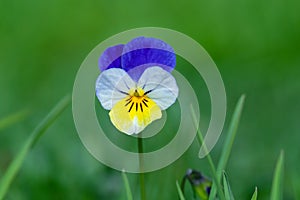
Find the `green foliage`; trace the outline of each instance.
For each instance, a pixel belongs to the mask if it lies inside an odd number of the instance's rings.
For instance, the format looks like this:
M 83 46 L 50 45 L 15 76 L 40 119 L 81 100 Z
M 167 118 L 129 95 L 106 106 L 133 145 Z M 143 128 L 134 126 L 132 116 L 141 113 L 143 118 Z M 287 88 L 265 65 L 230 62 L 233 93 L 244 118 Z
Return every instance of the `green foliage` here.
M 223 147 L 221 156 L 219 160 L 217 171 L 217 179 L 220 180 L 222 175 L 222 171 L 226 169 L 226 167 L 231 151 L 234 140 L 236 136 L 237 131 L 241 115 L 242 112 L 245 99 L 245 95 L 242 95 L 239 99 L 234 111 L 229 127 L 229 129 L 226 136 L 224 145 Z M 216 189 L 213 183 L 211 192 L 210 197 L 209 199 L 212 200 L 215 198 L 216 190 Z
M 228 133 L 226 137 L 222 153 L 219 161 L 218 170 L 225 169 L 225 168 L 228 161 L 229 157 L 232 147 L 236 134 L 241 115 L 244 103 L 245 97 L 246 96 L 242 95 L 239 100 L 237 104 L 230 124 Z M 284 153 L 282 150 L 277 162 L 274 174 L 271 193 L 271 200 L 281 200 L 283 195 L 282 196 L 283 186 L 284 157 Z M 210 154 L 207 155 L 210 167 L 211 167 L 212 175 L 216 184 L 217 191 L 219 192 L 218 187 L 220 187 L 221 191 L 219 194 L 223 195 L 224 190 L 224 197 L 220 196 L 220 199 L 235 200 L 230 186 L 228 180 L 226 173 L 223 171 L 223 186 L 222 189 L 219 182 L 219 175 L 220 174 L 216 173 L 214 165 L 210 156 Z M 214 183 L 210 194 L 209 199 L 215 200 L 215 195 Z M 252 200 L 257 200 L 257 187 L 256 187 L 251 199 Z M 204 193 L 196 193 L 199 198 L 203 200 L 207 199 L 207 197 L 202 195 Z M 198 138 L 201 143 L 203 142 L 202 133 L 198 130 Z M 191 108 L 191 112 L 195 120 L 195 114 Z M 195 184 L 191 183 L 195 191 Z M 190 178 L 188 173 L 185 177 Z M 200 171 L 197 173 L 201 175 Z
M 252 196 L 251 200 L 257 200 L 257 187 L 255 187 L 255 190 Z
M 245 97 L 245 95 L 242 95 L 239 100 L 237 104 L 230 124 L 228 134 L 227 134 L 225 142 L 221 156 L 219 160 L 218 171 L 216 171 L 216 169 L 211 157 L 209 153 L 207 156 L 208 161 L 214 181 L 215 184 L 212 185 L 212 189 L 210 194 L 209 199 L 214 199 L 216 194 L 216 188 L 220 199 L 229 199 L 227 198 L 233 199 L 233 196 L 226 178 L 225 173 L 223 176 L 223 180 L 225 196 L 224 194 L 221 186 L 220 181 L 222 174 L 217 172 L 225 169 L 232 147 L 236 134 L 241 115 L 244 103 Z M 203 137 L 199 127 L 197 134 L 199 142 L 204 145 L 203 142 Z M 191 107 L 191 112 L 193 116 L 194 120 L 195 124 L 196 122 L 195 118 L 196 119 L 194 110 Z M 204 148 L 206 149 L 205 145 Z
M 223 185 L 225 197 L 226 200 L 234 200 L 233 194 L 230 187 L 227 177 L 226 173 L 224 171 L 223 173 Z
M 271 199 L 274 200 L 282 200 L 283 198 L 283 182 L 284 164 L 284 153 L 282 150 L 281 152 L 277 162 L 274 174 L 272 186 L 271 195 Z
M 19 111 L 1 119 L 0 120 L 0 132 L 3 128 L 4 129 L 22 120 L 27 117 L 29 113 L 30 112 L 26 109 Z
M 216 168 L 214 164 L 210 154 L 208 152 L 207 157 L 206 155 L 209 164 L 212 176 L 216 185 L 217 190 L 220 198 L 221 200 L 225 200 L 225 197 L 221 187 L 220 180 L 217 175 Z M 198 140 L 201 145 L 203 145 L 205 151 L 207 151 L 205 144 L 204 142 L 203 144 L 203 137 L 200 128 L 198 128 L 197 132 Z M 195 113 L 192 107 L 191 108 L 191 113 L 193 117 L 195 125 L 197 128 L 196 119 Z M 214 187 L 214 184 L 213 185 Z
M 275 152 L 280 148 L 285 149 L 285 177 L 293 177 L 295 192 L 291 188 L 288 178 L 285 187 L 283 199 L 296 199 L 300 197 L 300 169 L 299 148 L 295 148 L 299 140 L 300 60 L 299 56 L 300 44 L 300 14 L 299 9 L 300 1 L 292 0 L 262 0 L 202 1 L 197 0 L 185 1 L 156 0 L 148 1 L 91 1 L 63 1 L 59 0 L 43 1 L 17 1 L 1 0 L 0 5 L 0 117 L 5 117 L 7 113 L 13 113 L 24 108 L 33 108 L 34 115 L 23 121 L 16 122 L 7 129 L 1 129 L 0 140 L 0 169 L 2 175 L 15 152 L 26 136 L 59 97 L 71 91 L 77 70 L 87 54 L 98 44 L 114 34 L 136 27 L 155 26 L 174 29 L 190 36 L 201 44 L 213 58 L 219 68 L 226 87 L 229 113 L 234 110 L 235 100 L 242 92 L 247 94 L 247 105 L 239 129 L 239 134 L 231 154 L 232 163 L 227 170 L 230 174 L 229 179 L 235 196 L 242 200 L 246 200 L 253 185 L 259 186 L 259 200 L 269 199 L 270 165 Z M 122 176 L 117 171 L 107 169 L 89 154 L 80 141 L 75 129 L 71 111 L 69 108 L 59 122 L 51 126 L 51 133 L 43 136 L 38 147 L 27 158 L 21 173 L 10 188 L 8 199 L 50 200 L 55 199 L 115 199 L 124 186 L 117 178 Z M 163 200 L 177 199 L 178 195 L 173 183 L 181 178 L 186 169 L 199 167 L 205 174 L 210 174 L 209 167 L 205 159 L 200 160 L 195 158 L 200 146 L 195 142 L 182 157 L 165 169 L 147 174 L 145 180 L 150 192 L 146 193 L 149 199 L 156 199 L 159 193 Z M 201 110 L 201 125 L 203 133 L 210 119 L 210 106 L 209 95 L 204 84 L 200 85 L 195 73 L 188 72 L 192 66 L 179 61 L 175 69 L 181 68 L 189 82 L 195 82 Z M 173 137 L 171 130 L 156 138 L 145 144 L 146 151 L 157 150 Z M 211 155 L 218 167 L 218 157 L 222 152 L 222 144 L 220 139 Z M 132 190 L 137 191 L 138 175 L 126 174 L 133 180 Z M 42 158 L 41 167 L 36 167 L 33 163 Z M 168 115 L 168 121 L 173 121 L 173 115 Z M 225 129 L 221 139 L 228 133 Z M 234 179 L 242 179 L 242 184 Z
M 122 175 L 124 184 L 126 192 L 127 200 L 133 200 L 132 193 L 130 187 L 130 185 L 126 174 L 123 170 Z
M 185 198 L 181 189 L 178 183 L 178 181 L 176 181 L 176 186 L 178 194 L 179 194 L 180 200 L 185 200 Z
M 71 97 L 67 96 L 60 101 L 49 113 L 44 119 L 34 130 L 31 134 L 30 136 L 24 144 L 24 145 L 14 159 L 1 179 L 0 186 L 0 199 L 4 198 L 13 180 L 17 174 L 23 163 L 27 155 L 30 150 L 34 145 L 36 142 L 50 126 L 60 115 L 66 108 L 69 104 L 70 102 L 70 98 Z

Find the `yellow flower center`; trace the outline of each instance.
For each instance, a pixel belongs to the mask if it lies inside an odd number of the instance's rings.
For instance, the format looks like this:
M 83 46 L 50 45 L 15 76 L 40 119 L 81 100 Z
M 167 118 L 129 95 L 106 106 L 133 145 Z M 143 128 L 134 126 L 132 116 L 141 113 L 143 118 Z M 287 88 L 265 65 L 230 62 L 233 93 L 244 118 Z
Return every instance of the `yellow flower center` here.
M 161 110 L 153 100 L 148 97 L 146 92 L 141 88 L 135 88 L 130 90 L 127 97 L 115 104 L 114 108 L 109 112 L 113 124 L 120 130 L 128 130 L 129 133 L 134 128 L 134 132 L 138 132 L 143 129 L 154 120 L 161 118 Z
M 145 107 L 149 108 L 148 107 L 149 99 L 145 94 L 144 90 L 142 88 L 139 88 L 135 89 L 131 89 L 129 92 L 129 96 L 126 100 L 126 102 L 125 106 L 128 110 L 128 112 L 132 112 L 135 108 L 135 112 L 141 111 L 142 112 L 143 112 Z

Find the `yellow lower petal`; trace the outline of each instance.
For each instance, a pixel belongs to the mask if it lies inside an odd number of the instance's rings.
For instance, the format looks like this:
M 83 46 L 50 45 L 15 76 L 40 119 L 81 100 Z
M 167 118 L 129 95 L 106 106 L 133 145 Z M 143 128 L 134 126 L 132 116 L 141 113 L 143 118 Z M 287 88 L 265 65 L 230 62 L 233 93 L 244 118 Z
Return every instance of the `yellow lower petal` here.
M 115 127 L 122 132 L 130 135 L 132 134 L 136 134 L 140 132 L 148 125 L 153 121 L 157 119 L 160 119 L 162 115 L 161 110 L 157 104 L 149 98 L 145 97 L 137 97 L 133 96 L 131 97 L 127 97 L 115 104 L 109 114 L 111 120 Z

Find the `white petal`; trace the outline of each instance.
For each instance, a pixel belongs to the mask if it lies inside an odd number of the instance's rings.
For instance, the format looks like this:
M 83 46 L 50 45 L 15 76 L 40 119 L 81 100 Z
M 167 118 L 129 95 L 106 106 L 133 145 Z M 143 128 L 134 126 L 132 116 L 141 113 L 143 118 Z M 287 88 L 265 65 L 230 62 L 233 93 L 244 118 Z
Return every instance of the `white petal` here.
M 128 93 L 131 88 L 135 87 L 135 83 L 123 69 L 116 68 L 112 68 L 102 72 L 99 76 L 96 82 L 96 94 L 99 100 L 103 107 L 104 108 L 108 110 L 111 110 L 114 105 L 119 101 L 127 96 L 129 96 L 125 94 Z
M 155 101 L 158 106 L 163 110 L 167 109 L 170 106 L 175 102 L 177 97 L 178 97 L 178 87 L 175 79 L 171 74 L 160 67 L 151 67 L 146 69 L 142 75 L 138 82 L 138 86 L 142 88 L 146 92 L 148 97 Z

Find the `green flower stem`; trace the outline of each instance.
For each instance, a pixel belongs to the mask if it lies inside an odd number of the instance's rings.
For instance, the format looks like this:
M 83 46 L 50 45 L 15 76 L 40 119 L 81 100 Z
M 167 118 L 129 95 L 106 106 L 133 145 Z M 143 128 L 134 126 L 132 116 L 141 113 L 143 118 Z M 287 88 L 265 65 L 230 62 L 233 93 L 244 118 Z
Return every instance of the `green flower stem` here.
M 138 137 L 138 147 L 139 159 L 139 163 L 140 171 L 143 171 L 144 165 L 143 148 L 143 139 L 142 137 Z M 142 173 L 139 173 L 140 185 L 140 190 L 141 200 L 146 200 L 146 196 L 145 181 L 144 173 L 140 172 Z

